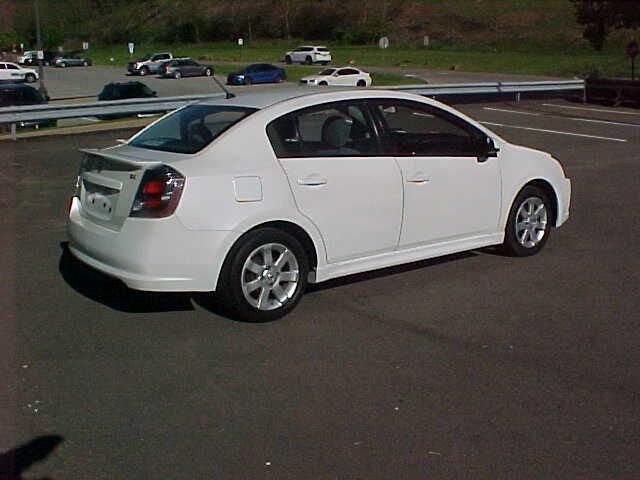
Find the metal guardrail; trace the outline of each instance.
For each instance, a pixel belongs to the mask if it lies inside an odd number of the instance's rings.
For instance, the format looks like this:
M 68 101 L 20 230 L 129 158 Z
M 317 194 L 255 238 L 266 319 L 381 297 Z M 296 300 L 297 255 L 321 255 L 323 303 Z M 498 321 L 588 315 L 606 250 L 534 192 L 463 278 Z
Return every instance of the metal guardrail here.
M 16 126 L 22 123 L 85 117 L 96 117 L 112 115 L 126 115 L 142 113 L 154 113 L 170 111 L 183 106 L 188 103 L 208 98 L 224 98 L 224 93 L 154 98 L 136 99 L 55 105 L 50 104 L 16 107 L 0 108 L 0 124 L 11 124 L 12 138 L 16 137 Z M 411 85 L 376 87 L 370 88 L 399 91 L 406 91 L 420 95 L 436 97 L 443 95 L 473 95 L 514 93 L 518 102 L 521 93 L 559 91 L 580 91 L 584 92 L 585 84 L 584 80 L 570 80 L 568 81 L 507 82 L 462 83 L 453 84 Z

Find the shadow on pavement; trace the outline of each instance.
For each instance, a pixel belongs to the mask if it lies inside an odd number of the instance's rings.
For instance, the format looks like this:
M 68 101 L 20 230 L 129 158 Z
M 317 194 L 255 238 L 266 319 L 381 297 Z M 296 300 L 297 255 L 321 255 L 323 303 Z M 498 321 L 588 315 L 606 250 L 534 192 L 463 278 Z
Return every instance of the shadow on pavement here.
M 62 252 L 59 263 L 59 271 L 69 286 L 82 295 L 116 310 L 129 313 L 144 313 L 195 310 L 192 302 L 214 314 L 233 320 L 233 316 L 215 294 L 204 292 L 187 292 L 179 293 L 157 292 L 145 292 L 130 289 L 121 281 L 106 275 L 84 264 L 73 256 L 69 250 L 67 242 L 61 243 Z M 365 281 L 394 275 L 476 256 L 478 253 L 470 251 L 451 255 L 351 275 L 308 286 L 307 293 L 312 293 Z
M 61 246 L 62 252 L 59 262 L 59 270 L 63 278 L 69 286 L 82 295 L 116 310 L 129 313 L 144 313 L 194 310 L 189 293 L 144 292 L 130 289 L 121 281 L 106 275 L 84 264 L 75 258 L 69 250 L 67 242 L 62 242 Z
M 471 251 L 469 251 L 436 258 L 419 261 L 356 274 L 351 275 L 330 280 L 317 284 L 310 284 L 307 289 L 307 293 L 325 290 L 360 282 L 399 274 L 428 267 L 476 256 L 478 254 Z
M 0 480 L 27 480 L 21 475 L 35 463 L 45 460 L 64 439 L 58 435 L 47 435 L 38 437 L 20 446 L 6 452 L 0 454 Z M 44 477 L 39 480 L 53 480 L 49 477 Z

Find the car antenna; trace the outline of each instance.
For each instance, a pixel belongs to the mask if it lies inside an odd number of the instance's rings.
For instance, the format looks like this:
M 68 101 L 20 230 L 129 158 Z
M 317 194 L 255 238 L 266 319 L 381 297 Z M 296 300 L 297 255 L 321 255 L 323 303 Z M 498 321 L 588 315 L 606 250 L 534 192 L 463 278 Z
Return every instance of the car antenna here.
M 234 98 L 236 95 L 232 93 L 224 87 L 222 83 L 212 74 L 211 76 L 215 83 L 224 91 L 225 95 L 225 99 L 227 99 Z

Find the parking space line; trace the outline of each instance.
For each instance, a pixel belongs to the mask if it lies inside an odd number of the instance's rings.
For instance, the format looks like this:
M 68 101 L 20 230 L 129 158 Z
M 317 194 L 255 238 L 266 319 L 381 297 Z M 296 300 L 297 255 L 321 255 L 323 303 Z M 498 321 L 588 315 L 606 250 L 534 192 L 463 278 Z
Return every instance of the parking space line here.
M 588 122 L 591 123 L 598 123 L 614 125 L 640 128 L 640 124 L 634 124 L 617 122 L 601 120 L 594 119 L 576 118 L 568 118 L 568 119 L 576 121 Z
M 485 125 L 498 126 L 500 127 L 511 128 L 548 133 L 558 134 L 572 136 L 591 138 L 595 139 L 620 142 L 627 142 L 627 140 L 623 139 L 591 135 L 569 132 L 551 130 L 520 126 L 502 124 L 490 122 L 479 122 Z
M 497 108 L 488 107 L 484 107 L 483 106 L 484 110 L 500 112 L 512 113 L 524 115 L 535 116 L 540 116 L 540 114 L 538 113 L 525 112 L 516 110 L 503 109 Z
M 545 104 L 547 103 L 541 105 L 544 106 L 558 108 L 562 108 L 569 109 L 590 111 L 606 113 L 614 113 L 624 115 L 633 115 L 638 116 L 640 113 L 621 111 L 609 109 L 599 109 L 584 107 L 579 107 L 562 105 L 554 104 Z

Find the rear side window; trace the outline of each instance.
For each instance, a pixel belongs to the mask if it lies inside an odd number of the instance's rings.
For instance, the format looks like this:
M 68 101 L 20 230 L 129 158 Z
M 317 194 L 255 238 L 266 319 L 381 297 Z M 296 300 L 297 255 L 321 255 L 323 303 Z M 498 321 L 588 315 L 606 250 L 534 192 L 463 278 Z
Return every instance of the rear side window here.
M 214 105 L 193 105 L 177 111 L 161 120 L 141 133 L 130 142 L 132 146 L 149 149 L 176 153 L 193 154 L 205 147 L 226 130 L 256 110 L 251 108 Z
M 278 158 L 309 157 L 369 156 L 377 154 L 377 141 L 374 129 L 364 105 L 358 102 L 338 102 L 305 109 L 284 116 L 270 123 L 267 128 L 267 133 L 275 153 Z

